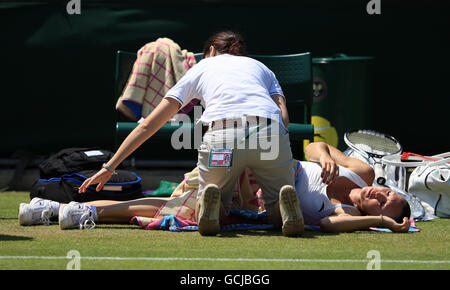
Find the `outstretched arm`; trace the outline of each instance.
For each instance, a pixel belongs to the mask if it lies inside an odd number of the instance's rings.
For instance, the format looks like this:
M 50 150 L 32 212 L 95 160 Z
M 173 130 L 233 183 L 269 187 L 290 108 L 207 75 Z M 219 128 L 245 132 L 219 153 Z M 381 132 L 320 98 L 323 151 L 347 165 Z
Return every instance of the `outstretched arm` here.
M 355 216 L 347 214 L 342 214 L 340 215 L 334 215 L 327 217 L 323 218 L 320 222 L 320 227 L 322 231 L 327 232 L 350 232 L 354 231 L 367 229 L 371 227 L 385 227 L 395 232 L 408 232 L 410 225 L 409 220 L 406 216 L 401 224 L 396 223 L 392 218 L 385 216 Z
M 368 184 L 373 184 L 374 174 L 372 167 L 360 160 L 346 155 L 336 148 L 323 142 L 312 142 L 304 149 L 309 159 L 309 160 L 320 163 L 322 167 L 322 177 L 325 183 L 329 184 L 333 182 L 338 175 L 338 165 L 342 166 L 351 170 L 357 174 Z
M 108 165 L 115 169 L 118 165 L 155 133 L 166 123 L 173 117 L 180 107 L 180 103 L 172 98 L 164 98 L 152 112 L 129 134 L 120 146 L 117 151 L 108 163 Z
M 179 102 L 172 98 L 164 98 L 152 112 L 127 136 L 111 159 L 107 164 L 113 169 L 117 168 L 119 164 L 140 146 L 174 116 L 181 106 Z M 93 184 L 98 184 L 95 190 L 99 191 L 110 178 L 113 172 L 103 168 L 90 178 L 86 179 L 79 189 L 79 193 L 84 193 L 89 186 Z

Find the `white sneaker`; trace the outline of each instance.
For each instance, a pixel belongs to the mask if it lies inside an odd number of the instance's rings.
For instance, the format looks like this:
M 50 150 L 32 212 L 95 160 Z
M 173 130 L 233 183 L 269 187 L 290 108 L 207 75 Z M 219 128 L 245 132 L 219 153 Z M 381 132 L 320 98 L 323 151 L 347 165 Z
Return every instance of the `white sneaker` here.
M 72 201 L 68 204 L 60 207 L 59 214 L 59 223 L 61 230 L 78 227 L 80 229 L 91 229 L 95 227 L 95 224 L 93 214 L 89 207 L 82 203 Z
M 50 200 L 43 199 L 35 197 L 31 200 L 29 204 L 25 203 L 21 203 L 19 207 L 18 219 L 20 225 L 25 226 L 42 224 L 46 225 L 50 225 L 50 219 L 54 214 L 52 209 Z
M 198 229 L 200 234 L 204 236 L 209 236 L 218 234 L 220 230 L 219 217 L 220 212 L 220 208 L 221 196 L 219 188 L 214 184 L 208 184 L 205 188 L 203 193 L 199 201 L 200 209 L 199 207 L 198 222 Z
M 286 185 L 281 188 L 279 197 L 280 211 L 282 219 L 282 231 L 283 235 L 288 237 L 301 236 L 304 230 L 304 221 L 300 203 L 295 190 L 292 186 Z

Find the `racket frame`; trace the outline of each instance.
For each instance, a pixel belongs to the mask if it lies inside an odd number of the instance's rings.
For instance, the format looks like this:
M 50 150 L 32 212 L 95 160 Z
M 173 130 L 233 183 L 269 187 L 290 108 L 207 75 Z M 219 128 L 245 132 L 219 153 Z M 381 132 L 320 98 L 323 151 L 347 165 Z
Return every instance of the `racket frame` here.
M 375 181 L 380 185 L 385 185 L 386 179 L 384 175 L 384 171 L 383 166 L 381 162 L 381 158 L 388 155 L 394 155 L 402 152 L 402 147 L 399 141 L 392 136 L 372 130 L 354 130 L 348 131 L 344 134 L 344 142 L 353 150 L 359 153 L 367 159 L 371 159 L 374 163 Z M 399 149 L 397 152 L 393 153 L 378 154 L 366 151 L 353 144 L 349 139 L 349 135 L 354 133 L 360 133 L 364 134 L 364 133 L 376 135 L 389 139 L 393 141 L 398 145 Z M 371 145 L 365 144 L 367 146 Z

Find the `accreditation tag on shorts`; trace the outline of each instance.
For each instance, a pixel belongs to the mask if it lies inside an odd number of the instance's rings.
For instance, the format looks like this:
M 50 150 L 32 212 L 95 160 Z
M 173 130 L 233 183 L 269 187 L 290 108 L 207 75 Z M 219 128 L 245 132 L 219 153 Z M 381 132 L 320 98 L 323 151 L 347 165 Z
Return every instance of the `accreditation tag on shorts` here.
M 232 149 L 213 149 L 215 150 L 210 150 L 209 159 L 209 167 L 231 167 L 232 163 L 233 155 L 233 153 Z

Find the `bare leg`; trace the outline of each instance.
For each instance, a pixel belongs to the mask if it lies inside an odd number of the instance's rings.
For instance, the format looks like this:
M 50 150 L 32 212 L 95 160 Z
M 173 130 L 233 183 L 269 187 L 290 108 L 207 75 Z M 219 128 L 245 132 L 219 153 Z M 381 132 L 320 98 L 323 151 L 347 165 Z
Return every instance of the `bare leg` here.
M 98 222 L 113 223 L 129 223 L 130 219 L 135 216 L 139 216 L 148 217 L 152 218 L 163 204 L 165 204 L 171 198 L 142 198 L 140 199 L 125 201 L 98 200 L 96 201 L 87 202 L 84 204 L 96 206 L 98 218 Z

